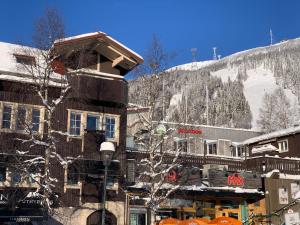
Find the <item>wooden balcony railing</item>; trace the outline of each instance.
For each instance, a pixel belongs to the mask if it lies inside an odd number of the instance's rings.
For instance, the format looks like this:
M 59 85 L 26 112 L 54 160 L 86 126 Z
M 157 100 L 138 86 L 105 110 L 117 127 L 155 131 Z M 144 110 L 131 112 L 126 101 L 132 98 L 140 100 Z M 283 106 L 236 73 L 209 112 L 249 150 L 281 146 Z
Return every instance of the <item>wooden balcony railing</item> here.
M 187 154 L 183 153 L 179 160 L 184 164 L 187 164 L 200 167 L 207 164 L 222 165 L 227 165 L 229 171 L 239 171 L 243 170 L 256 172 L 261 174 L 269 172 L 273 170 L 278 170 L 282 173 L 291 174 L 300 174 L 300 158 L 282 158 L 271 156 L 254 157 L 242 158 L 238 158 L 225 156 L 213 155 Z M 138 160 L 147 157 L 147 151 L 139 151 L 135 149 L 127 149 L 127 158 L 134 158 Z M 170 154 L 170 160 L 172 157 Z

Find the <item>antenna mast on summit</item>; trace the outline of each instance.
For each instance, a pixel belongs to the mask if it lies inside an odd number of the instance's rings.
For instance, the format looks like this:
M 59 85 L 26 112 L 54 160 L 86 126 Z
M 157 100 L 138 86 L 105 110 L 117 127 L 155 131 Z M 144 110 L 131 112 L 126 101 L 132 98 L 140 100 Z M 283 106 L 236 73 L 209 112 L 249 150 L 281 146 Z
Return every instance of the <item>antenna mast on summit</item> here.
M 271 28 L 270 31 L 270 45 L 273 45 L 273 33 Z
M 213 47 L 213 60 L 217 60 L 217 52 L 216 54 L 217 47 Z

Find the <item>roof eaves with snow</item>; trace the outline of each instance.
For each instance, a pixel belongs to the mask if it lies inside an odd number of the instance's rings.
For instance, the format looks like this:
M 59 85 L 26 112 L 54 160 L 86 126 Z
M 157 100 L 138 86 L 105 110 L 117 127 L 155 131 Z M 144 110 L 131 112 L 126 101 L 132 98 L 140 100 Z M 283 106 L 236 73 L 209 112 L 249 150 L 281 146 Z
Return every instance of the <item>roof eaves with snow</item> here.
M 74 42 L 76 42 L 80 40 L 95 39 L 99 38 L 111 45 L 116 47 L 120 49 L 126 54 L 130 57 L 134 58 L 139 64 L 143 63 L 144 61 L 143 57 L 141 56 L 137 53 L 127 47 L 104 32 L 98 31 L 99 32 L 95 32 L 78 35 L 66 38 L 56 40 L 53 46 L 57 46 L 67 44 Z
M 282 137 L 294 134 L 300 133 L 300 126 L 295 126 L 297 127 L 293 127 L 277 131 L 262 135 L 252 138 L 249 139 L 244 141 L 243 144 L 246 145 L 253 144 L 258 142 L 267 140 L 275 138 Z

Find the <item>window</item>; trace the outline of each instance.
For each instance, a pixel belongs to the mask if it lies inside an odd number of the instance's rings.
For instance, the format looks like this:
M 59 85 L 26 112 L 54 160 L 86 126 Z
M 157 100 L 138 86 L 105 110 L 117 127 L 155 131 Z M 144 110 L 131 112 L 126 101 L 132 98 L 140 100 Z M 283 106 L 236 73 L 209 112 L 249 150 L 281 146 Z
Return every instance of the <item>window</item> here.
M 12 174 L 12 182 L 13 184 L 17 184 L 21 182 L 21 174 L 17 171 L 13 171 Z
M 221 200 L 221 207 L 225 209 L 235 209 L 239 208 L 239 203 L 238 201 L 230 200 Z
M 287 152 L 288 150 L 288 140 L 281 140 L 283 141 L 278 141 L 278 146 L 279 152 Z
M 0 182 L 2 182 L 6 181 L 6 168 L 4 167 L 0 167 Z
M 88 114 L 87 117 L 87 130 L 89 131 L 93 131 L 100 130 L 100 125 L 99 127 L 100 123 L 99 123 L 100 121 L 99 116 L 93 115 Z
M 73 135 L 80 135 L 81 131 L 81 113 L 79 113 L 71 112 L 70 121 L 70 134 Z
M 19 130 L 25 130 L 26 122 L 26 108 L 22 107 L 18 107 L 17 112 L 16 125 L 16 129 Z
M 187 152 L 188 145 L 187 144 L 187 140 L 179 140 L 177 143 L 177 150 L 178 150 L 182 152 Z
M 106 128 L 105 130 L 106 138 L 115 138 L 115 118 L 113 117 L 106 116 L 105 119 L 105 128 Z
M 209 143 L 207 144 L 208 150 L 208 154 L 217 155 L 217 143 Z
M 35 58 L 33 56 L 23 55 L 19 55 L 15 54 L 14 57 L 15 55 L 16 61 L 17 63 L 25 65 L 34 65 L 35 63 Z
M 79 180 L 79 174 L 77 169 L 74 165 L 70 165 L 69 167 L 68 165 L 67 176 L 67 184 L 78 184 Z
M 2 124 L 2 128 L 5 128 L 10 129 L 11 127 L 11 121 L 12 107 L 7 105 L 4 105 L 3 111 Z
M 31 117 L 32 125 L 32 131 L 37 132 L 39 131 L 40 121 L 40 110 L 38 109 L 32 109 L 32 119 Z

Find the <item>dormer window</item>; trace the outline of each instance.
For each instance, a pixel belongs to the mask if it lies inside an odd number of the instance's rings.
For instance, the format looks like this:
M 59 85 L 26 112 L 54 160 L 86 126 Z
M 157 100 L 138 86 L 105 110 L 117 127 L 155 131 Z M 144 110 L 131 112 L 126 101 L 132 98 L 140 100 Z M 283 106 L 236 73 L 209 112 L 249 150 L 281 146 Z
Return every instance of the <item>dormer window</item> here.
M 14 54 L 15 58 L 16 58 L 16 62 L 19 64 L 28 65 L 34 65 L 35 63 L 35 57 L 31 56 L 25 55 Z

